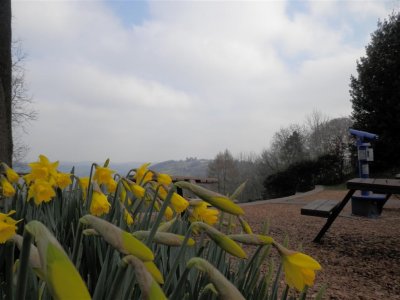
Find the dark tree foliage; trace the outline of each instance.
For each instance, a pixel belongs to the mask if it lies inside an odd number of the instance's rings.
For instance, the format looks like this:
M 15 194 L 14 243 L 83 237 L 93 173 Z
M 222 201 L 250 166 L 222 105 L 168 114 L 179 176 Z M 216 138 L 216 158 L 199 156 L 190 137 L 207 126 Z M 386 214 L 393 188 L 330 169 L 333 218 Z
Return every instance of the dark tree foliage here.
M 297 192 L 305 192 L 311 190 L 315 187 L 315 174 L 317 173 L 316 162 L 311 160 L 302 160 L 304 161 L 297 162 L 291 165 L 283 171 L 278 172 L 268 176 L 264 182 L 265 191 L 264 196 L 267 199 L 282 197 L 293 195 Z
M 380 139 L 376 144 L 374 149 L 375 155 L 375 170 L 383 171 L 400 167 L 400 13 L 392 13 L 388 18 L 382 22 L 378 22 L 378 28 L 371 36 L 371 42 L 366 48 L 366 57 L 361 57 L 357 64 L 357 77 L 351 76 L 350 92 L 353 110 L 352 115 L 354 122 L 354 128 L 378 134 Z
M 11 52 L 11 0 L 1 0 L 0 3 L 0 160 L 11 165 L 12 150 L 12 133 L 11 110 L 11 83 L 12 79 L 11 72 L 12 65 Z

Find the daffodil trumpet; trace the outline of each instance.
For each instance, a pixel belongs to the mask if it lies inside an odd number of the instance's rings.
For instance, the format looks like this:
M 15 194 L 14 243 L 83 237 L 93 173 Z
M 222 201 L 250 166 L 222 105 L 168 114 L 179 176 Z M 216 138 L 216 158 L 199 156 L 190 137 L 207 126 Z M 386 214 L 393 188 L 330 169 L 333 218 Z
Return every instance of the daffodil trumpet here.
M 285 276 L 285 280 L 289 287 L 294 288 L 299 291 L 303 291 L 306 286 L 311 286 L 314 284 L 315 276 L 315 271 L 320 270 L 321 266 L 318 262 L 311 257 L 305 254 L 298 252 L 290 250 L 286 248 L 280 244 L 274 241 L 273 245 L 278 251 L 282 259 Z

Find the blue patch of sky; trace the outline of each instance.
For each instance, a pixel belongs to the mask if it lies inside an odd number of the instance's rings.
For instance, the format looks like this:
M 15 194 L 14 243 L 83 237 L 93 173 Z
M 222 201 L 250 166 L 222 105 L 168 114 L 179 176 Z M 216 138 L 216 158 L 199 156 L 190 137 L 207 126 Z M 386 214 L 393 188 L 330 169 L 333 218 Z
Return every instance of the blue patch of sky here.
M 309 10 L 309 1 L 300 0 L 296 0 L 294 1 L 287 1 L 286 4 L 286 13 L 291 20 L 293 20 L 296 14 L 306 14 Z
M 105 3 L 114 13 L 115 15 L 119 17 L 122 23 L 126 27 L 130 27 L 143 24 L 144 21 L 150 18 L 149 5 L 148 1 L 142 0 L 106 0 Z
M 278 53 L 278 55 L 282 60 L 288 68 L 289 68 L 293 71 L 299 70 L 302 64 L 306 61 L 312 59 L 311 55 L 304 51 L 299 52 L 295 53 L 288 53 L 283 49 L 278 44 L 276 48 Z M 309 13 L 310 9 L 309 5 L 309 1 L 300 0 L 290 1 L 290 0 L 286 2 L 286 7 L 285 11 L 290 20 L 294 20 L 296 16 L 300 14 L 302 15 L 306 15 Z

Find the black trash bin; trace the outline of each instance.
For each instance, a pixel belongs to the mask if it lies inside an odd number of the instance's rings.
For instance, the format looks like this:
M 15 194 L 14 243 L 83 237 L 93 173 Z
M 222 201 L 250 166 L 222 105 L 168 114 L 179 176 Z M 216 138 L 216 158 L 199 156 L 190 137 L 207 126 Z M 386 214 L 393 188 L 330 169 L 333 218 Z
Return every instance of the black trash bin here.
M 361 195 L 353 196 L 352 199 L 352 215 L 362 216 L 370 218 L 376 218 L 381 215 L 383 206 L 386 201 L 386 196 L 379 194 L 373 194 L 365 196 Z

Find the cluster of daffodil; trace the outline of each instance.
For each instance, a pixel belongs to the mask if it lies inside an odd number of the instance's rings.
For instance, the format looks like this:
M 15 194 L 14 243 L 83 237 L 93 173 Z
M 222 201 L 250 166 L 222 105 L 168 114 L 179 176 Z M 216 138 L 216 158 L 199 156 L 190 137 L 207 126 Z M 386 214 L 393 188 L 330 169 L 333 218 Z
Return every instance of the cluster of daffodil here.
M 315 271 L 321 269 L 319 263 L 309 256 L 286 248 L 267 235 L 254 234 L 244 215 L 243 209 L 233 201 L 243 187 L 239 188 L 230 198 L 195 184 L 183 181 L 173 183 L 170 175 L 155 172 L 149 169 L 149 164 L 145 164 L 122 177 L 108 167 L 108 159 L 102 167 L 94 163 L 90 176 L 78 178 L 73 174 L 58 172 L 58 162 L 52 162 L 42 154 L 37 162 L 30 163 L 31 172 L 21 177 L 3 162 L 0 171 L 2 201 L 12 200 L 12 207 L 18 207 L 16 191 L 21 190 L 20 196 L 28 205 L 33 198 L 35 205 L 30 204 L 33 210 L 49 204 L 55 212 L 55 202 L 59 201 L 59 215 L 68 215 L 69 211 L 76 214 L 64 224 L 72 222 L 70 231 L 63 229 L 57 238 L 47 227 L 58 228 L 53 224 L 60 220 L 32 219 L 32 214 L 18 221 L 10 217 L 16 210 L 10 210 L 0 214 L 0 244 L 10 241 L 21 250 L 21 262 L 17 274 L 23 278 L 27 260 L 40 281 L 45 282 L 50 295 L 56 299 L 90 299 L 92 293 L 96 299 L 101 290 L 109 299 L 115 293 L 135 298 L 136 289 L 120 288 L 128 268 L 132 268 L 135 276 L 124 280 L 136 282 L 144 299 L 166 299 L 166 294 L 172 299 L 180 299 L 185 292 L 184 286 L 187 274 L 194 268 L 208 276 L 209 284 L 200 291 L 203 298 L 206 292 L 217 294 L 221 299 L 244 299 L 244 294 L 248 297 L 256 291 L 261 295 L 268 285 L 265 279 L 260 279 L 260 268 L 269 247 L 274 247 L 280 255 L 287 286 L 299 291 L 314 284 Z M 230 269 L 220 263 L 227 253 L 242 260 L 248 260 L 248 255 L 241 245 L 255 245 L 260 248 L 249 260 L 249 264 L 239 271 L 236 279 L 229 280 L 223 275 L 230 274 Z M 89 275 L 81 274 L 90 267 L 91 256 L 99 254 L 100 249 L 105 247 L 102 242 L 122 255 L 117 267 L 112 265 L 113 257 L 104 253 L 100 255 L 103 266 L 96 266 L 102 272 L 94 271 Z M 241 233 L 222 232 L 223 215 L 230 216 L 229 224 L 238 223 Z M 115 277 L 106 291 L 107 268 L 112 269 Z M 176 192 L 177 187 L 198 198 L 186 198 Z M 66 198 L 71 199 L 78 194 L 78 201 L 63 202 Z M 34 238 L 36 246 L 29 241 L 30 236 Z M 200 238 L 195 241 L 192 237 L 199 234 Z M 98 283 L 94 288 L 90 285 L 93 281 Z M 189 261 L 181 261 L 190 254 Z M 84 250 L 83 245 L 92 245 Z M 66 246 L 71 250 L 67 255 Z M 125 220 L 123 225 L 118 219 Z

